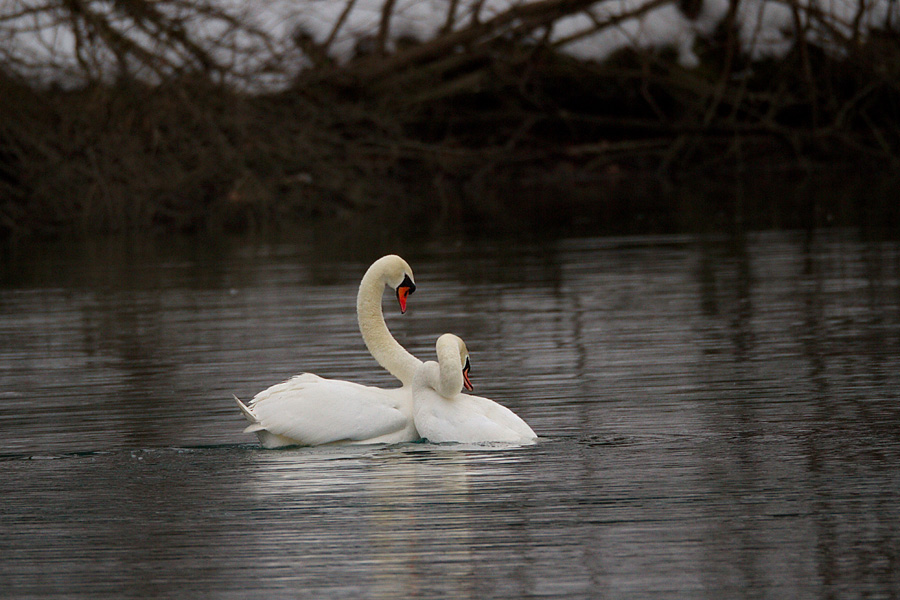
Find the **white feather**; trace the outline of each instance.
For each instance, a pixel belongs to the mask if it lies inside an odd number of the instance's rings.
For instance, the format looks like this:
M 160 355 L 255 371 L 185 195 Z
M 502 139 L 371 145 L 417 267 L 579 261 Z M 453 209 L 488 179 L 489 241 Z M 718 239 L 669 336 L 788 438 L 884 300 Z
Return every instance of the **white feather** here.
M 339 380 L 326 379 L 312 374 L 302 374 L 262 391 L 242 410 L 252 416 L 251 425 L 244 431 L 258 433 L 264 431 L 275 438 L 267 440 L 260 436 L 261 443 L 269 448 L 287 445 L 319 445 L 339 443 L 394 443 L 418 438 L 412 420 L 407 418 L 409 389 L 399 388 L 386 390 Z

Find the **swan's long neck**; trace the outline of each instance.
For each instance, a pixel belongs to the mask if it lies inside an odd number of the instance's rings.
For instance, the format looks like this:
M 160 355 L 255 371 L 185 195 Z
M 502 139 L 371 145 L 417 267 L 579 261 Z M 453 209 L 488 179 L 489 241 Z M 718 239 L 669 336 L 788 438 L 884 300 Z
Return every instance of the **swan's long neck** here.
M 445 398 L 451 398 L 457 395 L 461 392 L 464 383 L 460 352 L 460 348 L 455 342 L 442 340 L 436 347 L 439 364 L 439 380 L 433 383 L 436 391 Z
M 357 313 L 360 332 L 369 351 L 379 364 L 406 385 L 410 385 L 420 361 L 403 348 L 392 336 L 386 325 L 382 310 L 382 297 L 385 286 L 382 274 L 379 270 L 370 268 L 364 276 L 360 284 L 357 299 Z

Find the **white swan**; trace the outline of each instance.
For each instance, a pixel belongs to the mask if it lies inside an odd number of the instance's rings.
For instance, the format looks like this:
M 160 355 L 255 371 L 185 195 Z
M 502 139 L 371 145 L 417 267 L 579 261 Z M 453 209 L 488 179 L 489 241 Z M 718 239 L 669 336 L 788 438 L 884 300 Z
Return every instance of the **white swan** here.
M 533 430 L 519 417 L 509 409 L 489 399 L 460 393 L 464 386 L 469 392 L 473 389 L 469 377 L 470 364 L 467 349 L 463 340 L 452 334 L 444 334 L 437 339 L 436 348 L 439 362 L 427 361 L 418 368 L 412 384 L 414 422 L 419 434 L 430 442 L 461 442 L 465 443 L 496 442 L 532 443 L 538 438 Z
M 407 298 L 415 289 L 413 273 L 406 261 L 395 255 L 388 255 L 374 262 L 363 276 L 357 295 L 358 324 L 366 346 L 377 362 L 400 380 L 404 387 L 392 389 L 382 389 L 340 380 L 327 379 L 308 373 L 301 374 L 258 393 L 246 406 L 235 397 L 241 411 L 251 424 L 243 431 L 256 433 L 262 445 L 267 448 L 301 445 L 309 446 L 339 443 L 357 444 L 368 443 L 395 443 L 419 439 L 412 416 L 411 383 L 421 362 L 404 349 L 393 337 L 385 324 L 381 303 L 385 285 L 395 289 L 401 312 L 405 312 Z

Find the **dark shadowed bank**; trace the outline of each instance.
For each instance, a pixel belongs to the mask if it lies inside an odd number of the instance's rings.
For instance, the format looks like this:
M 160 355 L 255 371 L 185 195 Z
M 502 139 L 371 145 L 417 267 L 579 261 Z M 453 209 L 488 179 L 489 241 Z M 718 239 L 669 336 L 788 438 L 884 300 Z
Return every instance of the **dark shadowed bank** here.
M 726 22 L 717 35 L 697 49 L 702 66 L 686 71 L 667 53 L 623 53 L 603 64 L 575 60 L 539 44 L 498 36 L 448 53 L 435 41 L 361 58 L 340 68 L 324 60 L 279 94 L 245 94 L 218 83 L 201 70 L 189 70 L 150 86 L 128 77 L 66 90 L 35 86 L 8 72 L 0 73 L 0 233 L 3 237 L 121 231 L 235 232 L 280 230 L 302 222 L 377 223 L 389 230 L 428 234 L 438 231 L 603 232 L 696 230 L 725 227 L 792 227 L 836 224 L 897 225 L 900 181 L 900 37 L 891 31 L 853 42 L 838 60 L 803 42 L 779 62 L 749 63 L 740 53 Z

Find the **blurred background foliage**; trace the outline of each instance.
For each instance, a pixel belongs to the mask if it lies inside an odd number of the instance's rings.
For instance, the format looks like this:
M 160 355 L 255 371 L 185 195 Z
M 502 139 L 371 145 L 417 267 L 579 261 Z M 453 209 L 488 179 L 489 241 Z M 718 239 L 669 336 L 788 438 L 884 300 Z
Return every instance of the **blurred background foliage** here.
M 623 48 L 600 62 L 572 56 L 547 34 L 560 19 L 590 13 L 598 33 L 670 3 L 657 0 L 596 19 L 596 7 L 613 1 L 546 0 L 518 4 L 481 16 L 446 0 L 446 24 L 426 40 L 390 34 L 393 0 L 383 0 L 369 36 L 357 36 L 352 55 L 337 61 L 331 50 L 342 21 L 357 2 L 348 0 L 324 40 L 297 26 L 280 39 L 248 14 L 225 3 L 172 0 L 47 0 L 11 3 L 0 20 L 0 160 L 0 235 L 11 237 L 67 232 L 275 230 L 314 219 L 375 223 L 398 230 L 431 233 L 438 229 L 543 231 L 679 229 L 716 226 L 800 226 L 866 220 L 896 224 L 900 145 L 900 37 L 890 21 L 874 30 L 860 18 L 843 24 L 795 0 L 784 5 L 796 16 L 789 49 L 778 57 L 752 56 L 742 44 L 736 20 L 742 0 L 730 0 L 726 14 L 709 34 L 691 39 L 688 47 Z M 14 44 L 27 27 L 65 32 L 74 52 L 64 60 L 49 46 Z M 703 0 L 686 0 L 673 6 L 687 20 L 701 18 Z

